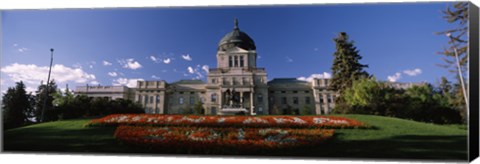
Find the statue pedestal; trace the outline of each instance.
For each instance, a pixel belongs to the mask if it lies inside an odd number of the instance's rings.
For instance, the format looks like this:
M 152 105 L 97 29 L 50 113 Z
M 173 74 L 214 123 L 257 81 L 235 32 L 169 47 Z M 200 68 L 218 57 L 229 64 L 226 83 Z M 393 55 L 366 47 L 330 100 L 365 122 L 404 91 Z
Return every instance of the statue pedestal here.
M 223 108 L 222 108 L 219 114 L 220 115 L 233 115 L 243 112 L 245 114 L 249 114 L 249 111 L 247 109 L 243 108 L 226 107 L 225 107 Z

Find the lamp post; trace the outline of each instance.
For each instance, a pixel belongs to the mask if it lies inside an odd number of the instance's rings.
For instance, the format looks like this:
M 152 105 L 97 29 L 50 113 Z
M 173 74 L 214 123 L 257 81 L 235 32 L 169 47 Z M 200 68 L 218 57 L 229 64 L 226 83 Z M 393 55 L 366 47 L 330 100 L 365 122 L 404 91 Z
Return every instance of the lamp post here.
M 54 49 L 52 48 L 50 49 L 51 53 L 51 58 L 49 70 L 47 81 L 47 83 L 44 95 L 45 99 L 44 97 L 44 102 L 41 114 L 41 122 L 44 122 L 44 115 L 47 102 L 48 94 L 50 79 L 51 70 L 53 59 L 53 53 Z
M 469 107 L 469 103 L 466 90 L 464 81 L 461 69 L 458 52 L 455 43 L 454 45 L 454 40 L 451 33 L 447 33 L 446 36 L 450 38 L 451 42 L 453 45 L 454 52 L 456 60 L 457 68 L 460 79 L 461 84 L 464 97 L 466 106 L 468 112 Z

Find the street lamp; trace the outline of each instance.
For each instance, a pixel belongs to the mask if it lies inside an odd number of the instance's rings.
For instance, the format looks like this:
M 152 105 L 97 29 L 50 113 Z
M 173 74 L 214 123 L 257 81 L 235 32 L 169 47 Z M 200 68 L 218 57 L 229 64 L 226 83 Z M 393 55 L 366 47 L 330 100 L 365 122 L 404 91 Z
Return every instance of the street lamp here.
M 457 67 L 458 73 L 460 77 L 460 80 L 464 97 L 465 101 L 465 103 L 468 110 L 469 108 L 469 103 L 466 90 L 464 81 L 461 69 L 458 52 L 455 43 L 454 45 L 454 40 L 451 33 L 447 33 L 446 36 L 450 38 L 451 42 L 453 45 L 454 52 L 456 60 Z
M 44 122 L 44 115 L 47 102 L 49 86 L 51 70 L 53 59 L 53 53 L 54 49 L 52 48 L 50 49 L 51 53 L 51 58 L 49 71 L 47 81 L 47 83 L 44 95 L 45 99 L 44 97 L 44 102 L 41 114 L 41 122 Z

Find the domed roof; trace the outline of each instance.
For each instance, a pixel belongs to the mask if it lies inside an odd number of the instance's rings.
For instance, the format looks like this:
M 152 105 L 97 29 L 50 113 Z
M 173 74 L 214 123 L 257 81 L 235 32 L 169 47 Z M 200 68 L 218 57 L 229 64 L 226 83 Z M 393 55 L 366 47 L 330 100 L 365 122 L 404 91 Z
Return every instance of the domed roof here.
M 250 37 L 245 33 L 239 30 L 238 25 L 238 21 L 236 18 L 234 22 L 235 25 L 233 31 L 225 35 L 220 41 L 218 47 L 219 50 L 225 50 L 231 47 L 239 47 L 243 49 L 249 50 L 253 50 L 257 49 L 252 38 Z

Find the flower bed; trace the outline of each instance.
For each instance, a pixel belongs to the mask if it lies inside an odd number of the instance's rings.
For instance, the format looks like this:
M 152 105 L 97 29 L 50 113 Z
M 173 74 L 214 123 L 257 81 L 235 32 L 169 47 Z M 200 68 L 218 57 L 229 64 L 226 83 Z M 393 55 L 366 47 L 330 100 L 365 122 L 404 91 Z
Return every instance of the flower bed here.
M 156 127 L 142 126 L 144 127 L 123 125 L 118 127 L 114 134 L 116 138 L 126 143 L 131 144 L 145 146 L 154 149 L 161 148 L 166 149 L 185 149 L 189 151 L 195 150 L 203 152 L 207 150 L 211 152 L 214 151 L 221 151 L 229 149 L 244 150 L 266 150 L 282 148 L 288 148 L 302 146 L 314 145 L 332 137 L 334 133 L 334 129 L 291 129 L 269 128 L 222 128 L 200 127 Z
M 354 120 L 340 117 L 324 116 L 205 116 L 183 115 L 165 115 L 143 114 L 115 114 L 91 121 L 87 126 L 112 126 L 127 125 L 146 126 L 144 125 L 153 126 L 198 126 L 215 127 L 258 128 L 266 127 L 271 128 L 275 127 L 278 128 L 368 128 L 369 126 L 361 122 Z

